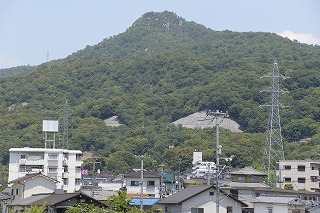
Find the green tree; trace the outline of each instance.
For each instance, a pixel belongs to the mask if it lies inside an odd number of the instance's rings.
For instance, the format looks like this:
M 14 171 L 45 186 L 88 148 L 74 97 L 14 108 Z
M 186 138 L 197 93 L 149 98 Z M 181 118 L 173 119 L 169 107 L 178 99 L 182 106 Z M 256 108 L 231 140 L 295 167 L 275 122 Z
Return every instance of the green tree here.
M 106 211 L 102 208 L 95 206 L 92 204 L 83 203 L 79 203 L 77 204 L 73 207 L 70 208 L 65 211 L 65 213 L 105 213 Z
M 293 190 L 293 185 L 291 184 L 285 184 L 284 187 L 285 190 Z
M 130 204 L 130 200 L 127 196 L 126 193 L 119 190 L 118 192 L 117 190 L 117 195 L 113 195 L 110 197 L 108 199 L 105 203 L 109 206 L 110 209 L 116 212 L 127 212 L 130 207 L 129 202 Z
M 46 206 L 45 204 L 41 206 L 31 206 L 30 209 L 27 210 L 22 213 L 42 213 L 46 210 Z

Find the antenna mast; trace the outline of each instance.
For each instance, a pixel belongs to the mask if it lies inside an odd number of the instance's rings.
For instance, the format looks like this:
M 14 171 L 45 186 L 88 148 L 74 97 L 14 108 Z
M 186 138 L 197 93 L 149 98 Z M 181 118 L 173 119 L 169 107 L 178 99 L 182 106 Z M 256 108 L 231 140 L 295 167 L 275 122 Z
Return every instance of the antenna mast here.
M 264 76 L 260 78 L 266 77 L 270 78 L 270 87 L 268 90 L 264 90 L 264 92 L 270 92 L 271 101 L 263 105 L 270 107 L 269 112 L 268 128 L 266 132 L 266 140 L 265 147 L 263 155 L 263 163 L 264 167 L 268 170 L 268 184 L 270 184 L 270 171 L 272 170 L 277 171 L 277 164 L 280 160 L 284 160 L 284 153 L 282 137 L 281 131 L 280 114 L 280 108 L 285 108 L 279 103 L 280 94 L 285 92 L 281 90 L 279 85 L 280 79 L 285 79 L 288 77 L 285 77 L 279 73 L 278 66 L 275 59 L 272 73 L 268 76 Z

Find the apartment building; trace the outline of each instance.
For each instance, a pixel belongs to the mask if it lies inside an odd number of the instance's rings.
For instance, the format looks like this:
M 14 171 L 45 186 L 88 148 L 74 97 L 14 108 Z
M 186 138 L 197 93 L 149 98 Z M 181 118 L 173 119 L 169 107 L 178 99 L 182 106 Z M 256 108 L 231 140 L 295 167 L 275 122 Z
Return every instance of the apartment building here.
M 193 152 L 192 171 L 192 177 L 195 178 L 207 178 L 207 176 L 208 176 L 212 177 L 213 173 L 214 175 L 215 173 L 216 166 L 214 162 L 203 162 L 202 159 L 202 152 Z
M 313 192 L 320 192 L 320 161 L 306 160 L 281 160 L 279 163 L 279 174 L 281 182 L 281 188 L 284 188 L 285 184 L 292 184 L 293 188 L 296 190 L 307 190 Z
M 26 147 L 22 148 L 13 148 L 9 149 L 10 154 L 9 165 L 9 173 L 8 182 L 21 177 L 25 176 L 26 174 L 37 173 L 41 172 L 43 174 L 58 181 L 57 185 L 57 189 L 61 189 L 68 193 L 73 192 L 80 190 L 81 178 L 82 152 L 78 150 L 55 149 L 37 148 L 33 148 Z

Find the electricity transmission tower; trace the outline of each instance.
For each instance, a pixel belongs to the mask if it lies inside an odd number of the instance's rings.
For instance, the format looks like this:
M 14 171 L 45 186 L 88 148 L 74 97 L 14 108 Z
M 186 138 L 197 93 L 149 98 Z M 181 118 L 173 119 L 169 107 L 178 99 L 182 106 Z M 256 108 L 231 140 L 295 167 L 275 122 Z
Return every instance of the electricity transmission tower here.
M 64 127 L 63 131 L 62 144 L 62 149 L 68 149 L 69 132 L 69 119 L 70 119 L 69 115 L 71 111 L 71 107 L 69 105 L 67 101 L 66 102 L 64 109 L 64 114 L 63 121 Z
M 274 61 L 273 71 L 272 71 L 271 75 L 262 77 L 260 78 L 266 77 L 270 78 L 270 82 L 271 84 L 269 89 L 262 91 L 269 92 L 271 100 L 267 103 L 262 106 L 269 106 L 269 113 L 268 128 L 266 134 L 266 140 L 265 147 L 263 155 L 263 164 L 265 168 L 268 172 L 268 184 L 270 184 L 270 173 L 272 170 L 275 171 L 277 170 L 277 164 L 280 160 L 284 160 L 284 154 L 282 137 L 281 132 L 280 113 L 279 115 L 280 108 L 285 108 L 279 103 L 280 93 L 285 93 L 280 88 L 279 84 L 281 79 L 287 79 L 279 73 L 278 66 L 276 61 Z

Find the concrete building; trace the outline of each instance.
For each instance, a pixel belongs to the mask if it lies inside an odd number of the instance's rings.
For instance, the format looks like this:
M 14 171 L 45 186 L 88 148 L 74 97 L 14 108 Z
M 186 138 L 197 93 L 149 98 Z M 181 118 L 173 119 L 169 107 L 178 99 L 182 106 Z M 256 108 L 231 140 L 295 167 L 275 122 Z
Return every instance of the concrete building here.
M 306 160 L 281 160 L 279 163 L 279 175 L 281 184 L 281 188 L 284 188 L 285 184 L 291 184 L 295 190 L 307 190 L 313 192 L 320 192 L 320 161 Z
M 214 162 L 203 162 L 202 159 L 202 152 L 193 152 L 192 172 L 192 177 L 195 178 L 207 178 L 208 174 L 212 177 L 213 174 L 215 174 L 215 170 L 216 166 Z
M 13 148 L 9 149 L 10 154 L 9 165 L 9 173 L 8 182 L 13 180 L 24 176 L 31 173 L 41 173 L 49 177 L 58 181 L 57 188 L 69 193 L 77 191 L 80 189 L 81 180 L 82 152 L 78 150 L 55 149 L 37 148 L 32 148 L 26 147 L 24 148 Z

